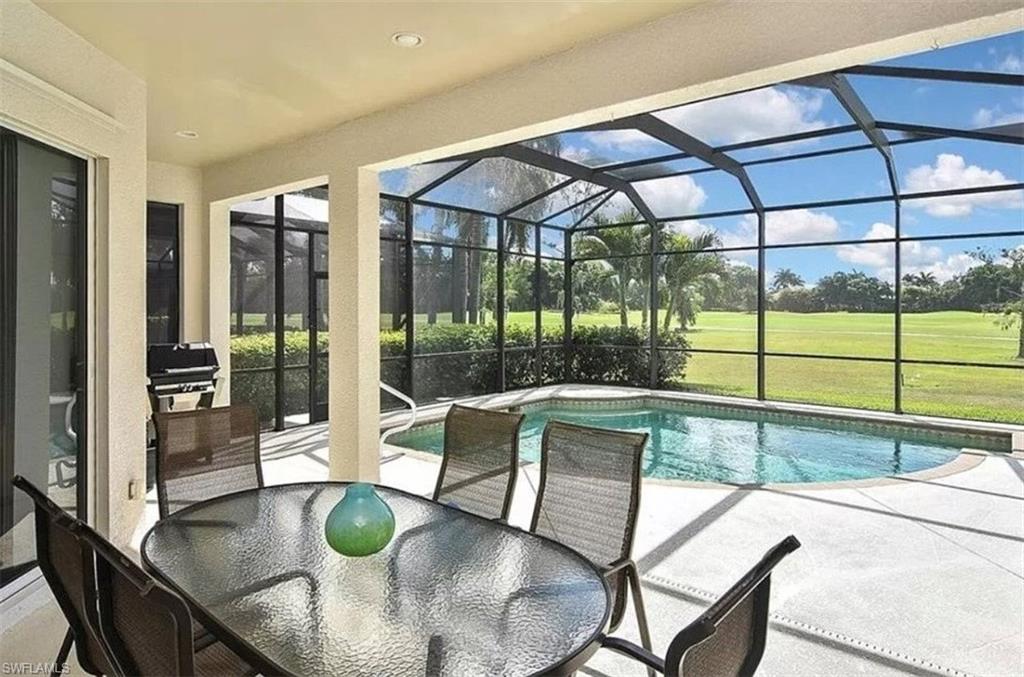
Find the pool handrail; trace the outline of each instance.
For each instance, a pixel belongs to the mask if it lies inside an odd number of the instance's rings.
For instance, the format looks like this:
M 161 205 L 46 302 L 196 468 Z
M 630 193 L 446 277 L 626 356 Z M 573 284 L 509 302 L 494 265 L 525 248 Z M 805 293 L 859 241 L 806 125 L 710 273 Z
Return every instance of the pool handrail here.
M 406 422 L 398 426 L 390 428 L 382 433 L 379 440 L 381 452 L 383 453 L 386 441 L 393 435 L 411 429 L 415 424 L 417 419 L 418 411 L 416 403 L 410 397 L 404 393 L 383 382 L 379 382 L 380 389 L 400 400 L 410 408 L 409 417 Z

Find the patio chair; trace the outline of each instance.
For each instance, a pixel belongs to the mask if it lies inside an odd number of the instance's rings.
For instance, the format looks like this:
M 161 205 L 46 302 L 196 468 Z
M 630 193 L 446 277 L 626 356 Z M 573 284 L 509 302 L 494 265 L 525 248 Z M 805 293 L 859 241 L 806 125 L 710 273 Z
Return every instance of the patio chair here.
M 453 405 L 445 418 L 443 459 L 433 497 L 435 501 L 455 503 L 459 508 L 487 518 L 507 520 L 516 481 L 518 466 L 519 433 L 525 415 Z
M 650 638 L 637 567 L 631 558 L 640 497 L 642 456 L 648 440 L 647 434 L 607 430 L 552 421 L 547 424 L 542 440 L 540 479 L 530 530 L 574 549 L 604 570 L 612 595 L 613 608 L 608 631 L 614 632 L 624 618 L 627 599 L 627 588 L 631 589 L 642 645 L 650 651 Z
M 95 553 L 95 576 L 86 587 L 88 602 L 97 614 L 97 624 L 115 672 L 109 674 L 128 676 L 190 676 L 251 675 L 256 672 L 224 644 L 215 641 L 198 650 L 194 637 L 195 624 L 184 600 L 152 577 L 108 541 L 86 525 L 81 525 L 81 537 Z
M 243 404 L 224 407 L 153 414 L 157 434 L 156 479 L 159 513 L 161 518 L 195 503 L 245 489 L 261 488 L 264 484 L 260 456 L 260 440 L 259 419 L 254 407 Z
M 79 539 L 78 529 L 79 521 L 58 506 L 33 484 L 18 474 L 13 479 L 13 485 L 29 496 L 35 504 L 35 534 L 38 565 L 58 604 L 69 626 L 54 663 L 54 675 L 66 662 L 73 644 L 78 662 L 82 669 L 93 675 L 113 674 L 98 631 L 87 613 L 86 581 L 92 579 L 92 550 Z
M 698 618 L 677 634 L 670 644 L 664 661 L 648 650 L 621 638 L 609 637 L 602 638 L 602 646 L 639 661 L 648 667 L 669 677 L 679 677 L 683 675 L 736 675 L 743 677 L 754 675 L 764 653 L 767 632 L 769 608 L 770 576 L 773 568 L 785 557 L 800 547 L 800 542 L 791 534 L 768 551 L 760 561 Z

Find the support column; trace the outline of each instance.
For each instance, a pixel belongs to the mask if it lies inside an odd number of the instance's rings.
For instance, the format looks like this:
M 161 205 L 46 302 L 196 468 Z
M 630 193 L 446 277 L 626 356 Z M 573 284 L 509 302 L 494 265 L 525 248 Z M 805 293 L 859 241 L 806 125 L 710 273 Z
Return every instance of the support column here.
M 379 477 L 379 265 L 378 180 L 376 172 L 350 167 L 340 167 L 330 173 L 329 264 L 330 360 L 329 365 L 329 472 L 331 480 L 358 480 L 376 482 Z

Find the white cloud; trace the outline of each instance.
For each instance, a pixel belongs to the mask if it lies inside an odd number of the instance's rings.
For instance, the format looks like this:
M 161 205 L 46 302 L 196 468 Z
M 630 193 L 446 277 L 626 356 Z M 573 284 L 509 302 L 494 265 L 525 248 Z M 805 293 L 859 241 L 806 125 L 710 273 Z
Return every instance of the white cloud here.
M 669 233 L 685 235 L 691 238 L 696 238 L 708 232 L 714 232 L 715 228 L 710 225 L 702 223 L 696 220 L 684 220 L 680 221 L 676 221 L 666 224 L 666 229 Z
M 902 266 L 904 274 L 909 274 L 922 272 L 931 273 L 938 282 L 944 282 L 964 273 L 972 268 L 982 265 L 983 261 L 970 254 L 961 252 L 947 256 L 943 259 L 927 264 Z
M 590 149 L 574 146 L 567 146 L 562 150 L 561 155 L 566 159 L 583 164 L 587 164 L 586 161 L 593 155 Z
M 1013 182 L 999 170 L 990 170 L 974 165 L 968 165 L 961 156 L 954 154 L 940 154 L 933 165 L 924 165 L 911 169 L 904 177 L 904 192 L 924 192 L 1005 184 Z M 906 202 L 907 206 L 924 209 L 928 214 L 938 217 L 958 217 L 970 215 L 975 207 L 1019 208 L 1024 205 L 1024 196 L 1021 191 L 1002 191 L 1000 192 L 965 195 L 954 195 Z
M 941 247 L 923 242 L 913 241 L 901 243 L 901 267 L 903 275 L 925 272 L 930 273 L 941 283 L 984 263 L 972 254 L 960 253 L 945 255 Z M 878 243 L 867 242 L 860 244 L 838 246 L 836 254 L 840 260 L 869 269 L 880 279 L 892 281 L 894 277 L 894 266 L 895 246 L 891 243 Z M 895 229 L 889 224 L 879 222 L 872 225 L 864 236 L 863 240 L 875 240 L 895 237 Z
M 766 244 L 782 244 L 820 241 L 835 239 L 840 233 L 840 223 L 829 214 L 804 209 L 779 212 L 770 212 L 765 215 Z M 721 232 L 720 237 L 724 247 L 749 247 L 756 246 L 758 241 L 757 230 L 758 224 L 756 214 L 747 214 L 740 218 L 735 230 Z M 708 229 L 713 228 L 696 222 L 682 222 L 680 228 L 694 229 L 701 227 Z
M 871 268 L 877 271 L 894 268 L 894 245 L 890 243 L 867 243 L 851 245 L 838 245 L 836 255 L 841 260 L 859 266 Z M 862 239 L 873 240 L 891 238 L 895 238 L 895 229 L 889 224 L 878 222 L 873 224 Z
M 1024 110 L 1008 111 L 1004 111 L 1000 105 L 997 105 L 992 108 L 983 107 L 976 111 L 972 117 L 972 122 L 974 126 L 980 128 L 1005 125 L 1024 122 Z
M 655 146 L 657 142 L 649 136 L 633 129 L 621 129 L 617 130 L 608 130 L 585 133 L 587 141 L 598 147 L 614 149 L 644 146 L 648 145 Z
M 666 216 L 683 215 L 697 212 L 706 200 L 707 196 L 704 190 L 688 175 L 638 182 L 634 184 L 637 191 L 655 214 L 659 216 Z
M 1018 55 L 1014 53 L 1008 53 L 1005 57 L 998 61 L 996 65 L 996 70 L 1008 73 L 1020 73 L 1024 72 L 1024 60 Z
M 686 105 L 654 114 L 667 122 L 708 143 L 716 144 L 740 142 L 823 128 L 826 124 L 819 116 L 824 99 L 823 95 L 818 93 L 806 94 L 792 87 L 770 87 Z

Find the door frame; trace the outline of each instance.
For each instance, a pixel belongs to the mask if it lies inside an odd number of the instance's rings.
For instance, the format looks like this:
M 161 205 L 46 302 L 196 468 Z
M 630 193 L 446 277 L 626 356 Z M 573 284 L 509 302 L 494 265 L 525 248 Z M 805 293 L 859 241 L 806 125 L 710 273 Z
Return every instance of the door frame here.
M 89 190 L 95 177 L 92 160 L 55 144 L 42 141 L 4 124 L 0 128 L 0 193 L 3 197 L 4 208 L 0 213 L 0 317 L 0 353 L 3 364 L 16 365 L 17 251 L 17 147 L 19 142 L 25 142 L 71 159 L 76 166 L 78 177 L 76 188 L 76 275 L 78 279 L 76 317 L 74 394 L 77 398 L 77 417 L 76 492 L 76 518 L 89 522 L 92 492 L 91 396 L 92 376 L 89 368 L 92 341 L 91 306 L 93 280 L 91 276 L 93 224 L 93 191 Z M 8 481 L 14 472 L 15 371 L 0 369 L 0 481 Z M 13 568 L 13 575 L 0 575 L 0 602 L 7 597 L 8 584 L 17 582 L 19 587 L 25 574 L 36 569 L 35 559 Z M 0 501 L 0 533 L 6 533 L 13 525 L 13 490 Z

